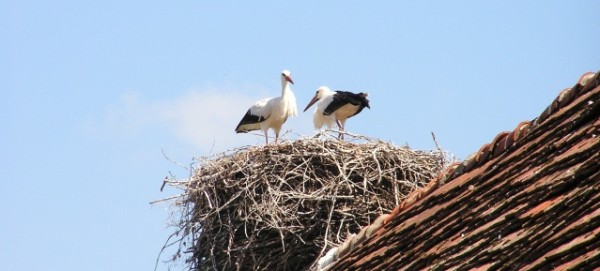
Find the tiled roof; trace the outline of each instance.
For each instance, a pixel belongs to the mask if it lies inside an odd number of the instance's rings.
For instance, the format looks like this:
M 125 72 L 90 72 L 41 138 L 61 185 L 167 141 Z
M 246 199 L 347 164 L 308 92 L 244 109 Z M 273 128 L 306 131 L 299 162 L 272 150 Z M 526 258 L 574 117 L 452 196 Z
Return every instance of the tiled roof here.
M 585 73 L 574 87 L 563 90 L 538 118 L 520 123 L 512 132 L 502 132 L 463 162 L 454 164 L 423 188 L 412 193 L 389 214 L 384 215 L 320 259 L 320 268 L 328 271 L 339 270 L 488 270 L 589 270 L 600 266 L 600 73 Z

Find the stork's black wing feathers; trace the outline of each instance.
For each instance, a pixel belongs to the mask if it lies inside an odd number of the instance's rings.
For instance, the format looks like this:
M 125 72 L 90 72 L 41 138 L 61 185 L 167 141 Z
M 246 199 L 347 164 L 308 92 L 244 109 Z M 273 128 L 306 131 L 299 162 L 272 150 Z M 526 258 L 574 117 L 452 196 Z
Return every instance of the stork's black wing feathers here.
M 236 128 L 235 131 L 239 133 L 247 132 L 249 130 L 245 129 L 241 129 L 240 131 L 241 126 L 249 124 L 257 124 L 262 122 L 266 120 L 268 117 L 264 117 L 262 116 L 251 114 L 251 110 L 249 109 L 239 123 Z
M 346 91 L 337 90 L 333 97 L 332 101 L 325 109 L 323 113 L 325 115 L 329 115 L 331 114 L 343 106 L 347 104 L 351 104 L 359 107 L 357 111 L 354 115 L 360 113 L 364 107 L 370 108 L 369 101 L 367 98 L 367 94 L 361 92 L 357 94 L 352 92 Z

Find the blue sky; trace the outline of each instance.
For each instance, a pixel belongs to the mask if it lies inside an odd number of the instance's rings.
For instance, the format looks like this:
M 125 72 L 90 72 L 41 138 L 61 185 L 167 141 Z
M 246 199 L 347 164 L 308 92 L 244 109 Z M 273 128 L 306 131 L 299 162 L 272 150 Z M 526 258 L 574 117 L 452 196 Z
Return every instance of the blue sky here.
M 297 3 L 257 1 L 240 3 L 232 1 L 85 1 L 0 1 L 0 124 L 1 178 L 0 270 L 153 270 L 157 254 L 171 230 L 166 228 L 169 212 L 167 204 L 150 206 L 148 202 L 178 194 L 173 188 L 159 193 L 162 178 L 171 173 L 184 178 L 188 172 L 163 158 L 161 149 L 179 163 L 188 164 L 195 158 L 250 144 L 263 144 L 263 138 L 252 134 L 235 134 L 233 130 L 249 106 L 258 99 L 280 95 L 279 73 L 289 68 L 296 84 L 292 88 L 298 101 L 298 109 L 303 109 L 319 86 L 327 85 L 333 89 L 370 92 L 371 109 L 348 121 L 346 130 L 401 145 L 408 144 L 415 149 L 433 149 L 432 130 L 441 146 L 462 160 L 501 131 L 513 129 L 519 122 L 536 117 L 562 89 L 573 85 L 584 72 L 600 70 L 599 1 L 505 1 L 501 3 L 421 1 L 417 3 L 398 1 L 304 1 Z M 288 120 L 284 127 L 288 139 L 314 134 L 311 112 Z M 160 264 L 158 270 L 167 270 L 168 265 Z

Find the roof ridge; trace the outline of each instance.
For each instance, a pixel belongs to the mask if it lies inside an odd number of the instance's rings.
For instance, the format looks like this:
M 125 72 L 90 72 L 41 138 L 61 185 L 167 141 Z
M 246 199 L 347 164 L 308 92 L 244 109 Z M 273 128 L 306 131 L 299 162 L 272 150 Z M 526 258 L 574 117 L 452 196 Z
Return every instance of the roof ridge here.
M 489 143 L 484 144 L 479 150 L 472 154 L 463 161 L 452 163 L 436 177 L 431 180 L 423 187 L 412 192 L 395 208 L 388 214 L 384 214 L 378 217 L 373 223 L 362 228 L 358 234 L 354 234 L 348 237 L 340 246 L 330 249 L 327 254 L 318 260 L 318 270 L 325 270 L 339 259 L 354 250 L 354 248 L 361 244 L 390 221 L 391 219 L 433 192 L 448 182 L 482 165 L 516 147 L 532 131 L 556 112 L 570 103 L 578 97 L 586 93 L 600 85 L 600 72 L 585 72 L 573 87 L 563 89 L 547 108 L 546 107 L 538 117 L 530 121 L 526 120 L 518 124 L 512 132 L 506 131 L 501 132 Z

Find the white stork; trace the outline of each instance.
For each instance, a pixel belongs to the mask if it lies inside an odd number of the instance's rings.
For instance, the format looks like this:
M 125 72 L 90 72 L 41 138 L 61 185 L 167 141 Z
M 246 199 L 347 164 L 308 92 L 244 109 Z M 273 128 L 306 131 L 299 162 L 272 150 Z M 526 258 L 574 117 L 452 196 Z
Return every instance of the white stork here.
M 337 139 L 343 139 L 343 132 L 345 129 L 345 123 L 348 118 L 358 114 L 366 107 L 370 109 L 369 100 L 367 99 L 368 93 L 358 93 L 358 94 L 346 91 L 332 91 L 326 86 L 322 86 L 318 88 L 314 97 L 309 103 L 304 110 L 305 113 L 315 102 L 319 101 L 316 109 L 314 113 L 314 124 L 315 128 L 320 129 L 325 124 L 330 130 L 334 123 L 336 123 L 340 131 Z
M 268 144 L 268 137 L 267 132 L 269 128 L 273 129 L 275 132 L 275 143 L 278 143 L 279 134 L 283 124 L 288 118 L 297 115 L 296 99 L 288 83 L 294 84 L 290 72 L 286 70 L 281 72 L 282 94 L 280 97 L 267 98 L 260 100 L 250 107 L 235 129 L 236 133 L 244 133 L 255 130 L 260 130 L 264 131 L 266 144 Z

